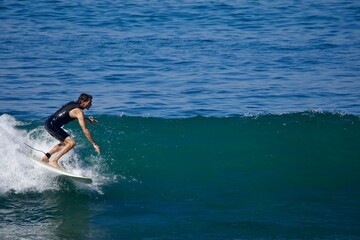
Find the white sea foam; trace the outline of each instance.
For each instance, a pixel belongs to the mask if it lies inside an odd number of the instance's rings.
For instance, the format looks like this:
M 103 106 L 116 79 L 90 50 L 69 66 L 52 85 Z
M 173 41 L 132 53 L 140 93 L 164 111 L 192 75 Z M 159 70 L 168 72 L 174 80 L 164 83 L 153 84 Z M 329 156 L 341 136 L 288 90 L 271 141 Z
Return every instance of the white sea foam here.
M 41 157 L 42 153 L 29 148 L 27 145 L 42 151 L 47 151 L 53 147 L 58 142 L 47 133 L 42 127 L 36 128 L 30 131 L 22 130 L 20 127 L 25 124 L 17 120 L 13 117 L 4 113 L 0 118 L 0 195 L 11 191 L 16 193 L 32 191 L 41 192 L 48 190 L 59 190 L 60 188 L 57 179 L 57 175 L 46 170 L 32 162 L 29 157 L 32 156 Z M 87 168 L 81 165 L 82 161 L 80 160 L 75 152 L 72 150 L 62 158 L 61 164 L 68 171 L 73 173 L 90 177 L 94 180 L 93 184 L 89 185 L 73 182 L 78 188 L 95 190 L 101 194 L 101 186 L 109 180 L 109 178 L 101 175 L 100 172 L 101 168 L 99 159 L 94 159 L 100 157 L 93 157 L 91 166 Z

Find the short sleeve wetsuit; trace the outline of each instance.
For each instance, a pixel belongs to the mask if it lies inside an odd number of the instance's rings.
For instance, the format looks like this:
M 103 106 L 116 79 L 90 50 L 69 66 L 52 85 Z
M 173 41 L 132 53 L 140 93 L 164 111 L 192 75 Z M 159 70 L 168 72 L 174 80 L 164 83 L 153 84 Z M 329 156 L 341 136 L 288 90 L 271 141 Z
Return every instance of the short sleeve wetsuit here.
M 71 118 L 69 114 L 70 111 L 76 108 L 80 108 L 80 104 L 76 102 L 70 102 L 64 105 L 46 120 L 45 124 L 45 128 L 49 133 L 51 135 L 57 139 L 62 142 L 70 135 L 61 128 L 65 125 L 74 120 L 74 118 Z

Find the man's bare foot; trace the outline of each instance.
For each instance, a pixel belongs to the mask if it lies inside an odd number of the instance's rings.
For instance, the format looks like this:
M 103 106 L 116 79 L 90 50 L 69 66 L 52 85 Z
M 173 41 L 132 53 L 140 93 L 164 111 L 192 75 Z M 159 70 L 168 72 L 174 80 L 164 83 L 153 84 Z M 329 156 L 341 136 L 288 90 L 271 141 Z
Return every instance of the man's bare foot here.
M 58 165 L 58 163 L 54 161 L 52 161 L 48 163 L 49 165 L 60 170 L 64 170 Z
M 45 163 L 49 163 L 49 159 L 45 154 L 41 159 L 41 161 Z

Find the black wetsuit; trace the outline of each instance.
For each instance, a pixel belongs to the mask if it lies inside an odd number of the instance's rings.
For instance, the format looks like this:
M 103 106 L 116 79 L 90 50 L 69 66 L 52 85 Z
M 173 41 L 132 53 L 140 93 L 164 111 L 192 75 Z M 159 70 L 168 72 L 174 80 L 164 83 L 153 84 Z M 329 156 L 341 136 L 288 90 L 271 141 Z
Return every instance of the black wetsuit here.
M 76 108 L 81 108 L 79 103 L 75 102 L 70 102 L 64 105 L 46 120 L 45 124 L 45 128 L 51 135 L 57 139 L 62 142 L 70 135 L 61 128 L 65 125 L 74 120 L 74 118 L 71 118 L 69 114 L 70 111 Z

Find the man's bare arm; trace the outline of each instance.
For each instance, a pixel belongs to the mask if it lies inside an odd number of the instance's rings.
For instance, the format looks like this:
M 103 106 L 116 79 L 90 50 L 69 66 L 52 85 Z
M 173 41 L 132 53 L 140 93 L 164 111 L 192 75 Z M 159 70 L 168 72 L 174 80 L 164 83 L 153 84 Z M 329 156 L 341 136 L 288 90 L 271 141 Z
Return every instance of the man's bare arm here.
M 73 118 L 77 118 L 80 126 L 82 128 L 83 132 L 89 141 L 93 146 L 98 154 L 100 154 L 100 148 L 95 142 L 90 132 L 87 128 L 86 126 L 84 114 L 82 110 L 78 108 L 77 108 L 70 111 L 70 116 Z

